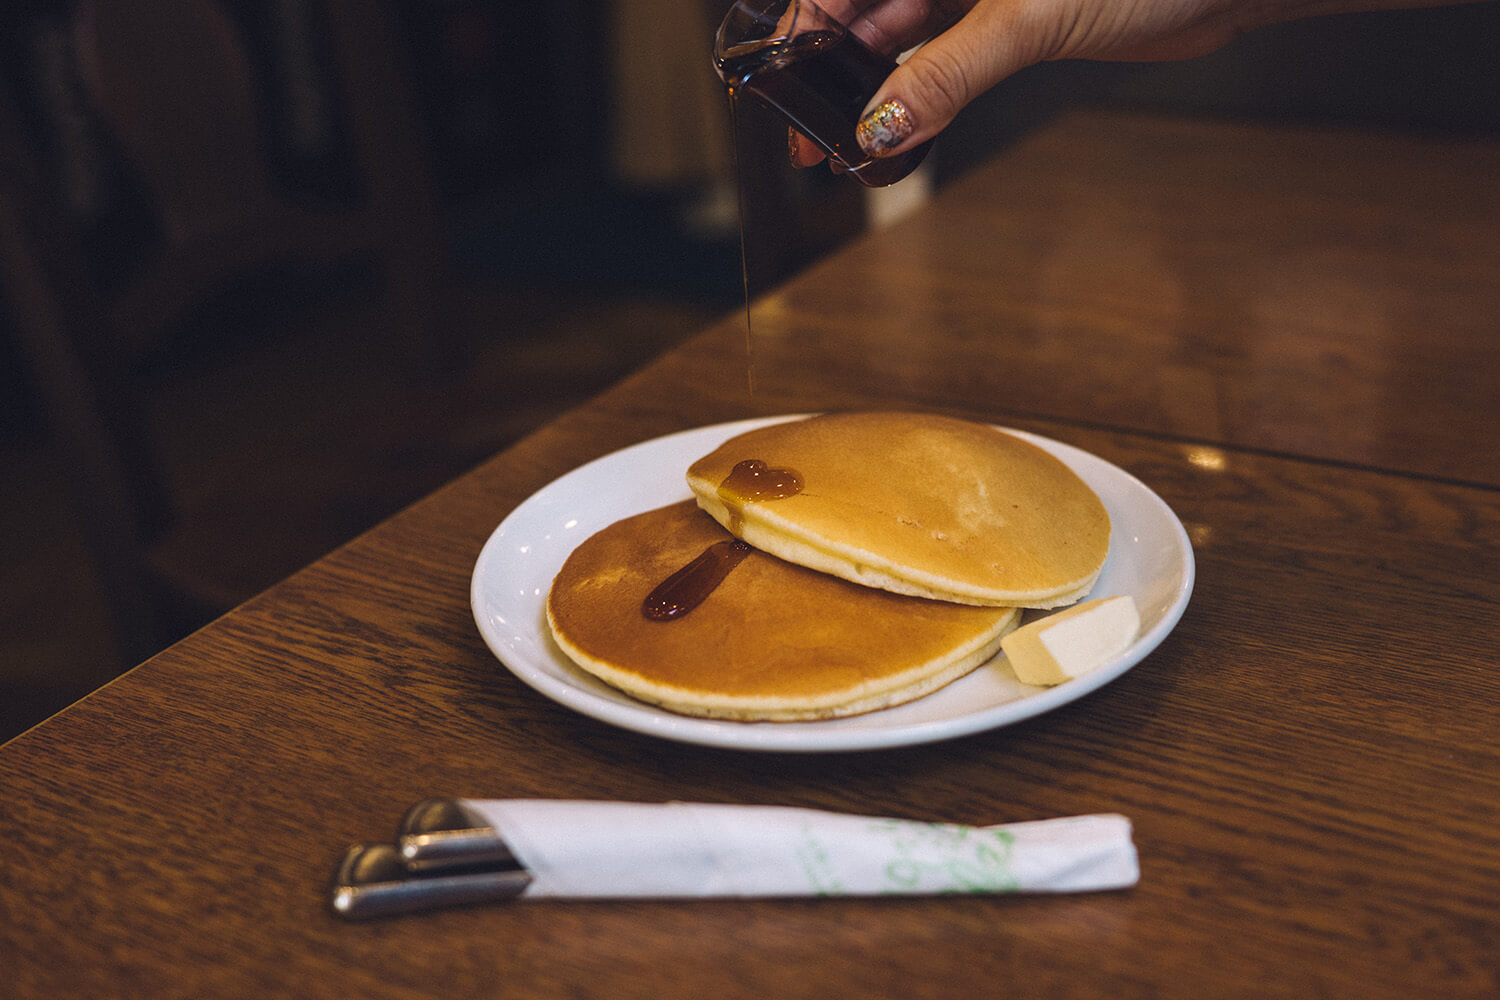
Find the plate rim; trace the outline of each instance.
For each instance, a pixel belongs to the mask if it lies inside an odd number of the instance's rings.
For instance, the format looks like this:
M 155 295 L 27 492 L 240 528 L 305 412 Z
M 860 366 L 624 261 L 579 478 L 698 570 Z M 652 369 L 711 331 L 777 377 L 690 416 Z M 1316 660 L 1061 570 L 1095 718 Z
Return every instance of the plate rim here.
M 810 417 L 815 413 L 795 413 L 741 419 L 679 430 L 614 449 L 557 476 L 516 505 L 488 535 L 474 564 L 469 589 L 471 613 L 486 647 L 507 671 L 548 700 L 595 720 L 644 735 L 720 749 L 789 753 L 849 752 L 899 748 L 948 740 L 1009 726 L 1046 713 L 1089 695 L 1135 667 L 1173 631 L 1185 612 L 1195 584 L 1196 560 L 1186 528 L 1167 503 L 1138 477 L 1104 459 L 1072 444 L 1016 428 L 976 420 L 1042 447 L 1078 471 L 1077 464 L 1095 463 L 1100 471 L 1137 492 L 1161 514 L 1177 546 L 1181 572 L 1165 614 L 1116 659 L 1082 677 L 1015 700 L 951 718 L 923 720 L 888 729 L 862 727 L 843 730 L 826 728 L 842 721 L 756 723 L 685 716 L 616 693 L 629 702 L 619 703 L 554 678 L 534 666 L 513 664 L 507 656 L 521 657 L 495 631 L 483 612 L 489 569 L 497 560 L 510 528 L 531 514 L 530 508 L 549 501 L 570 479 L 583 478 L 598 467 L 641 449 L 665 449 L 685 438 L 702 436 L 722 441 L 753 428 Z M 537 623 L 540 641 L 568 672 L 580 674 L 592 683 L 602 684 L 557 650 L 543 620 Z M 683 480 L 684 499 L 692 496 Z

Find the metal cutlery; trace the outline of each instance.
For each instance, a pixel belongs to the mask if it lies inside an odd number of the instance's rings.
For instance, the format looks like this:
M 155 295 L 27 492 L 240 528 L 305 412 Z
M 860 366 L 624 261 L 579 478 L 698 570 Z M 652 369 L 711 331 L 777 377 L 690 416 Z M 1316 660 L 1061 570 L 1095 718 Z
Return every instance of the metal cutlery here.
M 458 799 L 428 799 L 412 807 L 401 821 L 394 843 L 362 843 L 349 846 L 336 867 L 331 886 L 331 906 L 335 914 L 348 920 L 361 920 L 446 907 L 500 901 L 521 895 L 533 878 L 516 859 L 497 831 Z

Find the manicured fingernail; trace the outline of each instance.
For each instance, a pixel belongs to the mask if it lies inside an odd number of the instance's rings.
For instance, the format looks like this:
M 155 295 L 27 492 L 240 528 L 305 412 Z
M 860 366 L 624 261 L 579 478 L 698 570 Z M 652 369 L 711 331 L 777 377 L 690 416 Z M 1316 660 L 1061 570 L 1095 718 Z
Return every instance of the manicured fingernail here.
M 856 140 L 867 155 L 878 157 L 888 155 L 914 132 L 915 124 L 909 111 L 900 100 L 892 98 L 887 100 L 875 108 L 860 120 L 856 128 Z

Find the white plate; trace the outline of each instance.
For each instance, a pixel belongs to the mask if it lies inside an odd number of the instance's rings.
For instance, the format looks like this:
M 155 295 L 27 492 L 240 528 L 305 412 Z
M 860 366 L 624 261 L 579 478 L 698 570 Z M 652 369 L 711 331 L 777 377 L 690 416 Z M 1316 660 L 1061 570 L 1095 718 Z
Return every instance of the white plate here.
M 684 477 L 689 464 L 733 436 L 795 415 L 710 426 L 662 437 L 607 455 L 560 477 L 517 507 L 498 527 L 481 550 L 472 578 L 471 601 L 477 625 L 491 651 L 522 681 L 554 701 L 601 721 L 646 734 L 696 744 L 761 751 L 812 752 L 867 750 L 939 741 L 1015 723 L 1072 702 L 1119 677 L 1153 650 L 1178 622 L 1190 598 L 1195 570 L 1191 547 L 1180 521 L 1157 495 L 1125 471 L 1075 447 L 1020 431 L 1009 431 L 1053 453 L 1086 481 L 1102 499 L 1112 518 L 1111 552 L 1090 597 L 1132 595 L 1143 623 L 1140 636 L 1123 654 L 1087 675 L 1052 688 L 1023 685 L 1015 677 L 1003 654 L 935 693 L 895 708 L 843 719 L 801 723 L 748 723 L 683 717 L 635 700 L 580 670 L 555 646 L 545 620 L 544 603 L 552 580 L 572 550 L 593 533 L 622 518 L 691 497 Z

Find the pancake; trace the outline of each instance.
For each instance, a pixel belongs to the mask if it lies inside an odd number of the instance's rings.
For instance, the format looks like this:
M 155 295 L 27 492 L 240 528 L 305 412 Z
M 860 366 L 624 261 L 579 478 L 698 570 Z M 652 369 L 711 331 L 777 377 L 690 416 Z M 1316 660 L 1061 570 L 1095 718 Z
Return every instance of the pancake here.
M 585 671 L 640 700 L 686 715 L 743 720 L 794 721 L 832 718 L 883 709 L 915 699 L 965 675 L 995 655 L 1004 634 L 1017 625 L 1018 609 L 984 608 L 914 598 L 859 586 L 741 546 L 742 558 L 694 609 L 662 622 L 643 614 L 643 604 L 663 582 L 718 543 L 734 544 L 733 538 L 689 500 L 618 521 L 587 539 L 572 552 L 553 582 L 546 604 L 548 622 L 558 647 Z
M 1109 552 L 1110 518 L 1097 494 L 1058 458 L 1021 438 L 989 426 L 937 415 L 881 412 L 830 414 L 762 427 L 737 436 L 692 464 L 686 478 L 700 506 L 737 537 L 785 560 L 871 587 L 935 599 L 989 606 L 1058 607 L 1078 600 L 1091 589 Z M 763 463 L 756 476 L 749 474 L 743 462 Z

